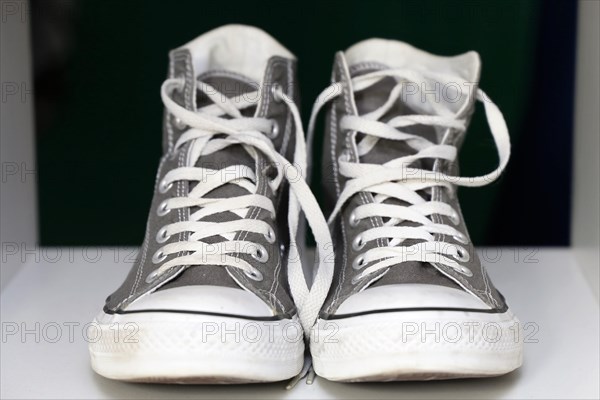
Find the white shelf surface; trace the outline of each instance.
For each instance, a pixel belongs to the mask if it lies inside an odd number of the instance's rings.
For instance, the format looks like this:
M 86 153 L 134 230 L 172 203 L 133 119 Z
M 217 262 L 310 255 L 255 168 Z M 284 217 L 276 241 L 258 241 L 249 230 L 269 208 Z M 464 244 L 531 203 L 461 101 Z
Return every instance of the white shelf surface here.
M 285 383 L 231 386 L 191 386 L 136 384 L 111 381 L 96 375 L 90 368 L 83 328 L 100 309 L 106 296 L 120 284 L 131 266 L 133 249 L 85 248 L 39 249 L 34 254 L 22 253 L 28 260 L 3 290 L 0 296 L 2 329 L 0 383 L 0 398 L 5 399 L 21 398 L 134 399 L 200 399 L 204 398 L 307 399 L 423 398 L 432 399 L 452 399 L 599 398 L 599 306 L 569 249 L 485 249 L 481 251 L 493 280 L 506 297 L 523 324 L 530 323 L 527 333 L 531 335 L 525 346 L 524 366 L 516 372 L 497 378 L 449 381 L 355 384 L 339 384 L 318 378 L 312 386 L 302 382 L 291 391 L 284 391 Z M 73 335 L 69 335 L 69 325 L 73 326 Z M 9 333 L 18 328 L 16 335 Z

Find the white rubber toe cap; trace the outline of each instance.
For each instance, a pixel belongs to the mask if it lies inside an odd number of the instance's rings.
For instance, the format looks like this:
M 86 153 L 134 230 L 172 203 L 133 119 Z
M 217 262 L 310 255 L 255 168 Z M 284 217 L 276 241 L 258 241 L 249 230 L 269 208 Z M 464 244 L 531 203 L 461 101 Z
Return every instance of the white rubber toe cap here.
M 199 312 L 246 316 L 251 317 L 269 317 L 274 315 L 270 307 L 258 297 L 252 293 L 238 288 L 204 285 L 197 285 L 193 286 L 185 286 L 157 291 L 141 297 L 126 308 L 126 311 L 159 310 L 165 310 Z
M 488 305 L 470 293 L 460 289 L 436 285 L 420 284 L 395 284 L 369 288 L 351 296 L 342 303 L 335 313 L 336 315 L 360 313 L 375 310 L 383 310 L 413 308 L 450 308 L 473 309 L 491 309 Z

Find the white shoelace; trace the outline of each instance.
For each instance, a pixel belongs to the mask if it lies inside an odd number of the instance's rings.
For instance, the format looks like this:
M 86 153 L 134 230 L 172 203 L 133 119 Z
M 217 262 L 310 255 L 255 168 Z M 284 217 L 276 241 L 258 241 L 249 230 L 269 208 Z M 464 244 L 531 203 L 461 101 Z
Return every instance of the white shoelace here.
M 339 173 L 348 179 L 329 219 L 330 225 L 349 199 L 359 192 L 370 192 L 375 202 L 358 206 L 351 213 L 349 223 L 355 226 L 362 218 L 381 217 L 384 222 L 383 226 L 367 229 L 355 237 L 351 245 L 358 252 L 368 242 L 379 239 L 387 240 L 387 246 L 367 250 L 354 260 L 353 267 L 361 271 L 354 279 L 353 283 L 367 276 L 404 262 L 413 261 L 443 264 L 467 276 L 472 276 L 472 271 L 459 263 L 469 261 L 470 255 L 463 246 L 436 239 L 436 235 L 451 236 L 465 245 L 469 240 L 453 226 L 434 222 L 432 215 L 448 216 L 455 225 L 459 223 L 459 215 L 451 206 L 443 202 L 426 199 L 420 193 L 431 193 L 432 188 L 438 186 L 454 191 L 454 185 L 465 186 L 483 186 L 495 180 L 506 167 L 510 154 L 510 140 L 507 127 L 499 108 L 479 89 L 475 92 L 476 99 L 484 103 L 488 123 L 497 148 L 500 161 L 498 167 L 490 173 L 477 177 L 458 177 L 411 166 L 414 162 L 423 159 L 436 159 L 454 162 L 458 153 L 456 147 L 444 143 L 451 130 L 466 131 L 466 121 L 458 117 L 470 103 L 469 98 L 474 93 L 467 93 L 467 99 L 461 109 L 454 113 L 442 104 L 430 102 L 433 115 L 407 115 L 397 116 L 386 122 L 378 121 L 397 102 L 407 82 L 452 82 L 452 77 L 430 74 L 420 74 L 411 70 L 387 69 L 352 78 L 350 90 L 354 93 L 365 90 L 385 78 L 393 77 L 396 81 L 385 104 L 375 110 L 361 116 L 347 115 L 342 117 L 339 128 L 343 131 L 355 131 L 365 134 L 355 147 L 359 158 L 369 153 L 380 139 L 406 142 L 416 153 L 379 164 L 371 164 L 349 161 L 349 153 L 342 154 L 339 160 Z M 309 142 L 313 134 L 316 117 L 322 106 L 342 93 L 340 83 L 334 83 L 322 92 L 314 106 L 308 130 Z M 402 131 L 402 127 L 425 125 L 445 128 L 442 144 L 436 144 L 420 136 Z M 388 199 L 400 200 L 405 205 L 383 204 Z M 407 240 L 420 242 L 410 245 L 401 245 Z M 405 221 L 409 221 L 411 226 L 398 226 Z
M 263 118 L 242 116 L 241 110 L 256 104 L 260 94 L 255 92 L 229 99 L 206 83 L 199 81 L 197 87 L 212 100 L 213 104 L 201 108 L 196 112 L 190 111 L 176 103 L 171 97 L 174 90 L 182 90 L 185 81 L 179 79 L 167 79 L 160 90 L 164 105 L 180 124 L 188 127 L 174 145 L 173 152 L 190 142 L 186 166 L 173 169 L 166 174 L 159 184 L 159 190 L 166 193 L 176 181 L 199 182 L 185 197 L 171 197 L 160 205 L 157 211 L 160 215 L 176 209 L 197 207 L 188 220 L 169 224 L 159 230 L 156 241 L 165 243 L 170 236 L 184 232 L 191 233 L 186 240 L 165 244 L 153 257 L 154 264 L 161 264 L 169 255 L 180 254 L 163 264 L 153 272 L 156 277 L 172 268 L 199 265 L 227 266 L 240 269 L 251 279 L 261 280 L 262 276 L 256 268 L 236 255 L 249 254 L 258 262 L 267 262 L 269 253 L 262 245 L 244 240 L 233 240 L 237 232 L 246 231 L 264 235 L 268 242 L 275 243 L 275 235 L 267 222 L 249 218 L 247 214 L 250 207 L 257 207 L 269 212 L 274 218 L 276 211 L 270 198 L 257 193 L 256 177 L 253 169 L 242 165 L 234 165 L 218 170 L 196 167 L 199 158 L 235 145 L 241 145 L 256 162 L 259 152 L 271 162 L 277 173 L 269 183 L 275 191 L 285 178 L 290 186 L 288 223 L 290 241 L 288 263 L 289 284 L 304 330 L 307 335 L 316 319 L 329 288 L 333 273 L 331 236 L 319 206 L 304 179 L 306 168 L 306 146 L 299 112 L 292 100 L 278 87 L 273 87 L 273 93 L 277 101 L 284 101 L 292 113 L 296 127 L 294 165 L 276 151 L 269 137 L 273 134 L 274 121 Z M 304 276 L 296 241 L 301 211 L 303 211 L 317 243 L 318 272 L 310 292 Z M 215 189 L 227 184 L 234 184 L 246 190 L 248 194 L 227 198 L 206 198 L 205 195 Z M 205 217 L 227 211 L 237 214 L 240 218 L 233 221 L 215 222 L 200 221 Z M 228 240 L 209 245 L 201 240 L 217 234 Z

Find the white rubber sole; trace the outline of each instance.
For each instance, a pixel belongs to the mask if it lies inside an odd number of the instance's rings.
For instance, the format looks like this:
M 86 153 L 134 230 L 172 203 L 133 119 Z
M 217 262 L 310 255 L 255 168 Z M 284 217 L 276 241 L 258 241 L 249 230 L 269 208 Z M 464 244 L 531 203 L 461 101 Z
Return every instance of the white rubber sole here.
M 509 311 L 502 313 L 480 313 L 456 311 L 408 311 L 371 314 L 335 320 L 319 320 L 311 335 L 311 350 L 315 372 L 322 377 L 334 381 L 375 381 L 428 380 L 495 376 L 508 373 L 521 366 L 523 350 L 522 331 L 518 319 Z
M 143 313 L 112 315 L 101 313 L 88 328 L 88 337 L 92 368 L 99 374 L 107 378 L 126 381 L 199 384 L 271 382 L 289 379 L 300 373 L 304 360 L 304 345 L 301 325 L 297 320 L 259 321 L 206 315 L 205 314 L 164 313 Z

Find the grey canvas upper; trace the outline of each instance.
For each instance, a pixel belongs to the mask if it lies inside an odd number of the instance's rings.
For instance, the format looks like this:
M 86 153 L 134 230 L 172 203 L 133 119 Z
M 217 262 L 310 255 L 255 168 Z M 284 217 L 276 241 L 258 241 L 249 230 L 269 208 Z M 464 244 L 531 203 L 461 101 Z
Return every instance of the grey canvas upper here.
M 463 275 L 443 264 L 409 261 L 394 265 L 375 275 L 355 280 L 361 271 L 352 267 L 352 262 L 362 253 L 371 248 L 387 246 L 387 239 L 371 240 L 359 251 L 353 249 L 352 242 L 358 234 L 368 229 L 383 225 L 384 221 L 379 217 L 361 219 L 354 227 L 349 221 L 352 212 L 357 206 L 374 202 L 373 195 L 366 190 L 353 196 L 344 206 L 331 226 L 336 254 L 335 274 L 331 288 L 321 313 L 322 318 L 330 318 L 345 300 L 356 293 L 379 286 L 410 283 L 447 286 L 468 292 L 482 301 L 482 308 L 490 308 L 494 310 L 503 310 L 507 307 L 503 298 L 492 284 L 470 241 L 463 245 L 468 251 L 470 259 L 461 263 L 472 272 L 472 276 Z M 335 58 L 331 82 L 341 83 L 341 94 L 334 99 L 327 113 L 323 157 L 323 172 L 324 212 L 328 216 L 334 208 L 347 180 L 339 171 L 339 160 L 341 156 L 348 157 L 348 161 L 380 164 L 415 152 L 402 141 L 380 140 L 372 151 L 359 159 L 355 144 L 361 139 L 361 132 L 345 131 L 340 128 L 340 119 L 346 115 L 363 115 L 382 105 L 388 97 L 394 83 L 392 78 L 382 80 L 365 90 L 355 93 L 351 90 L 352 78 L 369 72 L 393 68 L 384 61 L 375 57 L 369 60 L 369 49 L 365 46 L 361 50 L 366 56 L 359 62 L 351 63 L 346 61 L 346 54 L 340 51 Z M 459 221 L 454 227 L 469 238 L 456 195 L 442 187 L 433 187 L 430 192 L 423 191 L 419 193 L 424 198 L 448 203 L 459 213 Z M 468 53 L 446 62 L 465 63 L 469 62 L 474 65 L 471 71 L 461 65 L 456 66 L 470 75 L 468 79 L 475 87 L 479 77 L 479 59 L 475 53 Z M 424 112 L 408 104 L 400 97 L 390 110 L 380 120 L 386 121 L 398 115 L 419 114 Z M 418 161 L 418 168 L 454 175 L 458 173 L 456 166 L 439 160 L 430 162 Z M 411 126 L 411 133 L 420 135 L 435 143 L 440 143 L 442 136 L 431 127 L 423 125 Z M 451 131 L 444 142 L 459 148 L 464 138 L 464 133 Z M 469 120 L 474 108 L 473 98 L 461 118 Z M 431 216 L 434 222 L 450 224 L 448 217 L 435 214 Z M 450 243 L 458 243 L 456 238 L 438 235 L 435 239 Z M 429 61 L 429 54 L 413 48 L 409 51 Z M 387 199 L 388 204 L 401 204 L 399 200 Z M 404 221 L 401 226 L 413 226 L 411 222 Z M 414 240 L 403 244 L 408 245 L 418 242 Z M 389 52 L 393 52 L 394 45 L 390 45 Z M 382 304 L 380 309 L 385 309 L 386 305 Z M 401 47 L 411 47 L 403 43 Z
M 260 234 L 238 231 L 236 239 L 243 239 L 262 244 L 270 254 L 266 263 L 258 262 L 247 255 L 239 255 L 261 272 L 263 280 L 251 279 L 239 269 L 212 265 L 199 265 L 175 267 L 155 278 L 152 274 L 158 266 L 151 258 L 166 243 L 157 243 L 156 237 L 160 228 L 168 224 L 187 220 L 195 207 L 174 210 L 164 215 L 158 215 L 157 211 L 163 201 L 171 196 L 185 197 L 195 184 L 180 180 L 164 193 L 159 190 L 159 183 L 168 171 L 184 166 L 190 150 L 190 142 L 176 150 L 174 144 L 185 129 L 173 116 L 166 112 L 163 127 L 163 155 L 160 161 L 144 239 L 139 255 L 125 281 L 106 301 L 105 312 L 120 312 L 145 294 L 184 286 L 205 285 L 228 287 L 252 292 L 268 305 L 275 316 L 288 317 L 295 314 L 295 308 L 289 292 L 286 274 L 285 253 L 289 241 L 285 224 L 287 220 L 287 188 L 284 183 L 274 192 L 268 182 L 272 167 L 265 157 L 259 155 L 256 161 L 238 144 L 202 157 L 197 162 L 195 166 L 217 170 L 232 165 L 244 165 L 255 171 L 257 191 L 272 200 L 277 212 L 276 219 L 263 209 L 257 207 L 248 211 L 248 218 L 259 219 L 271 225 L 276 237 L 275 242 L 271 244 Z M 217 53 L 223 50 L 220 67 L 206 66 L 204 61 L 195 59 L 188 45 L 170 52 L 169 78 L 182 78 L 185 82 L 183 89 L 173 95 L 175 101 L 188 110 L 195 111 L 199 108 L 210 104 L 210 99 L 196 89 L 197 81 L 207 83 L 230 98 L 259 89 L 260 98 L 256 106 L 243 111 L 244 116 L 256 116 L 275 120 L 279 131 L 273 135 L 272 142 L 277 151 L 290 160 L 293 154 L 295 129 L 289 109 L 280 101 L 274 98 L 272 88 L 278 84 L 286 95 L 298 103 L 299 92 L 296 83 L 296 62 L 293 56 L 274 55 L 268 58 L 260 71 L 253 71 L 254 76 L 241 72 L 234 64 L 232 69 L 227 68 L 227 60 L 231 57 L 232 63 L 244 61 L 250 54 L 227 54 L 228 49 L 207 49 Z M 227 198 L 243 195 L 244 191 L 238 185 L 226 184 L 205 195 L 214 198 Z M 226 211 L 205 217 L 207 222 L 231 221 L 240 218 L 236 213 Z M 235 27 L 254 37 L 253 46 L 263 46 L 260 42 L 267 35 L 254 28 Z M 185 240 L 189 234 L 181 233 L 168 239 L 167 243 Z M 227 240 L 219 235 L 204 239 L 207 244 Z M 216 30 L 205 35 L 215 36 Z

